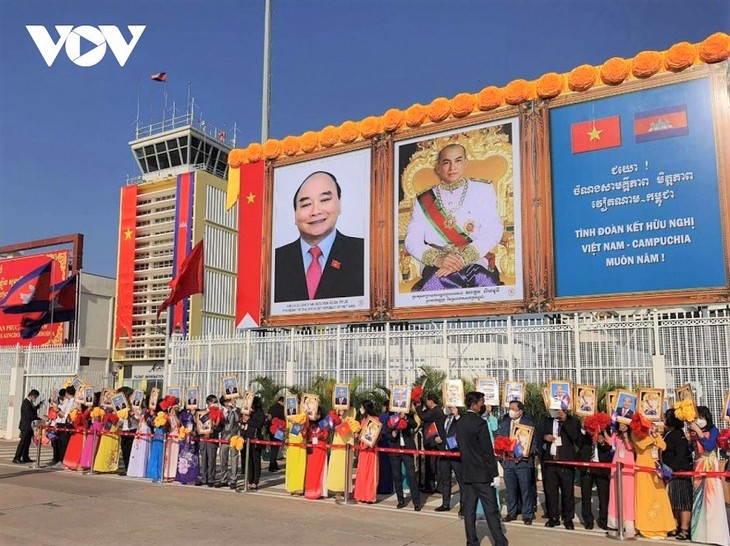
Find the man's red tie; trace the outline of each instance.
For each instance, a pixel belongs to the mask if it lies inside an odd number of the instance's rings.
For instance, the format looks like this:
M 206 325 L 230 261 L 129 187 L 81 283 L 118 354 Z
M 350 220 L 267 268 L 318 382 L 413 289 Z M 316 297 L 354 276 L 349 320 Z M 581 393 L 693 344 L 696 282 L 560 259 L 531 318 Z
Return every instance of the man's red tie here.
M 318 259 L 322 254 L 322 252 L 318 245 L 310 248 L 309 252 L 312 256 L 312 260 L 306 272 L 306 279 L 309 298 L 310 300 L 314 299 L 318 286 L 322 276 L 322 269 Z

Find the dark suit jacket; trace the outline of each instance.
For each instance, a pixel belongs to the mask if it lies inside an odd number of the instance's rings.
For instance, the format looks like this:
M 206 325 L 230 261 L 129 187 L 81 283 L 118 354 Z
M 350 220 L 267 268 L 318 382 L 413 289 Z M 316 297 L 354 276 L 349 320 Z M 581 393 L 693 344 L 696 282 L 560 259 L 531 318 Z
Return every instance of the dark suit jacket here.
M 314 299 L 340 298 L 364 295 L 364 239 L 346 236 L 337 231 Z M 299 238 L 296 241 L 276 249 L 275 256 L 274 302 L 305 301 L 309 299 L 306 281 L 306 277 Z
M 569 414 L 566 419 L 562 424 L 560 436 L 562 444 L 557 450 L 557 460 L 564 461 L 576 461 L 576 448 L 581 436 L 580 427 L 580 422 L 573 416 Z M 544 441 L 544 436 L 548 434 L 552 435 L 554 418 L 547 417 L 543 419 L 538 432 L 538 442 L 542 443 L 541 460 L 549 460 L 551 444 Z
M 533 427 L 533 436 L 531 446 L 528 454 L 523 457 L 527 458 L 533 455 L 537 452 L 537 447 L 539 443 L 537 436 L 538 432 L 535 428 L 535 423 L 528 415 L 523 413 L 522 417 L 520 419 L 519 424 Z M 509 437 L 511 429 L 511 419 L 507 418 L 503 419 L 499 426 L 497 433 L 498 436 L 502 436 Z
M 38 418 L 37 414 L 37 410 L 40 405 L 33 405 L 31 401 L 27 398 L 24 398 L 21 407 L 21 414 L 19 426 L 19 430 L 24 431 L 32 431 L 32 422 Z
M 426 439 L 425 435 L 431 423 L 435 423 L 437 428 L 438 435 L 441 439 L 445 439 L 445 434 L 444 425 L 446 417 L 443 411 L 443 406 L 437 404 L 432 409 L 419 405 L 416 406 L 416 411 L 423 424 L 422 428 L 424 436 L 424 445 L 432 448 L 439 445 L 434 442 L 434 438 Z
M 498 476 L 498 468 L 486 422 L 474 412 L 469 411 L 456 422 L 456 435 L 461 455 L 463 483 L 491 483 L 494 477 Z
M 388 439 L 391 447 L 395 448 L 416 449 L 416 446 L 414 438 L 414 432 L 417 426 L 417 424 L 413 415 L 409 413 L 404 416 L 408 423 L 408 427 L 402 430 L 396 429 L 390 429 L 388 426 Z M 403 437 L 403 446 L 400 445 L 400 438 Z M 390 414 L 393 415 L 403 415 L 401 414 Z
M 589 462 L 592 460 L 594 443 L 591 435 L 587 433 L 581 433 L 578 444 L 578 461 Z M 598 457 L 598 461 L 604 463 L 610 463 L 613 459 L 613 454 L 612 447 L 607 441 L 602 444 L 596 443 Z M 585 469 L 581 468 L 582 472 L 590 471 L 590 474 L 607 478 L 610 476 L 610 469 L 596 468 Z
M 278 402 L 276 402 L 270 406 L 268 413 L 271 417 L 271 419 L 277 418 L 281 420 L 285 420 L 285 409 L 283 405 Z
M 662 462 L 670 467 L 674 471 L 687 471 L 692 470 L 692 457 L 689 443 L 681 430 L 673 429 L 664 438 L 667 447 L 661 453 Z

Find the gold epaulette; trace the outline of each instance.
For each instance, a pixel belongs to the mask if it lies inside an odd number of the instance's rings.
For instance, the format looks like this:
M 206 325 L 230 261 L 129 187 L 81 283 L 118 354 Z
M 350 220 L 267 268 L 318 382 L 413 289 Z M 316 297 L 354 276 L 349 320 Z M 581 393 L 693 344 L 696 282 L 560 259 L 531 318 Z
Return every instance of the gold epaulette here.
M 473 178 L 469 178 L 469 181 L 472 182 L 479 182 L 489 184 L 493 184 L 493 181 L 487 179 Z

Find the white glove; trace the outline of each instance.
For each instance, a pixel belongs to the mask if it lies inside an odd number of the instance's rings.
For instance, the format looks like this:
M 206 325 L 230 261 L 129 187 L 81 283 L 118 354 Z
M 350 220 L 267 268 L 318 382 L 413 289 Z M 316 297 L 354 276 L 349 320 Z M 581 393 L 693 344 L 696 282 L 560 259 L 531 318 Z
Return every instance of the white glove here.
M 493 481 L 491 482 L 491 486 L 495 488 L 495 489 L 499 489 L 500 488 L 500 484 L 501 482 L 500 477 L 496 476 L 498 477 L 494 477 Z

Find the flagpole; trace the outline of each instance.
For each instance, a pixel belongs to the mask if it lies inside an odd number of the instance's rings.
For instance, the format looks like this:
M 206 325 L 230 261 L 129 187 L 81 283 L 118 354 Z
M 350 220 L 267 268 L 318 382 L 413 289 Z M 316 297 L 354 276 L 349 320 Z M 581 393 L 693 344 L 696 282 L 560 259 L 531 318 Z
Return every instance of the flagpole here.
M 263 84 L 262 109 L 261 142 L 266 142 L 269 137 L 269 109 L 270 87 L 270 30 L 271 8 L 271 0 L 265 0 L 265 7 L 264 45 L 263 56 Z
M 167 380 L 169 376 L 170 356 L 170 347 L 169 349 L 170 341 L 170 327 L 172 316 L 171 312 L 174 308 L 174 305 L 167 308 L 167 315 L 165 323 L 165 337 L 163 377 L 163 381 Z
M 81 284 L 81 268 L 75 274 L 77 275 L 76 282 L 76 298 L 74 314 L 74 344 L 77 344 L 79 339 L 79 325 L 78 321 L 80 306 Z

